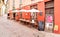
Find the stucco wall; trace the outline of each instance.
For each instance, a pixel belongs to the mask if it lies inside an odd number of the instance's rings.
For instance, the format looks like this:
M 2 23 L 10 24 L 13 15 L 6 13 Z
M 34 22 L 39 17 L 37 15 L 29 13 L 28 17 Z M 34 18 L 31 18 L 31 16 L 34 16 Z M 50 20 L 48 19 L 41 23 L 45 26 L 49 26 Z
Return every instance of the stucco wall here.
M 35 1 L 27 0 L 22 0 L 22 6 L 30 5 L 31 4 L 36 3 L 44 0 L 33 0 Z
M 39 2 L 38 5 L 38 9 L 40 12 L 41 10 L 43 14 L 42 15 L 41 17 L 39 12 L 37 15 L 38 22 L 39 21 L 44 21 L 45 15 L 45 7 L 44 2 Z
M 13 0 L 9 0 L 8 3 L 9 7 L 8 11 L 13 9 Z M 19 8 L 20 0 L 14 0 L 15 2 L 15 7 L 14 5 L 15 9 Z
M 60 1 L 60 0 L 54 0 L 54 4 L 55 2 L 54 7 L 54 15 L 55 19 L 54 17 L 55 23 L 55 25 L 58 25 L 58 31 L 54 33 L 60 33 L 60 3 L 59 5 Z
M 2 7 L 3 3 L 2 0 L 1 0 L 0 7 L 0 15 L 1 17 Z

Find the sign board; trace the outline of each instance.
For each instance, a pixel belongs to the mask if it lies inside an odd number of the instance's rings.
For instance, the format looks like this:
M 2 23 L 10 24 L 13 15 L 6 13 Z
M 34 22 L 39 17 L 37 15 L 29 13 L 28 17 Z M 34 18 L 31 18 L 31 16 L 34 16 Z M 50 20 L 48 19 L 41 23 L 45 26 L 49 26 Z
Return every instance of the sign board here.
M 58 31 L 58 25 L 55 25 L 54 28 L 54 30 Z

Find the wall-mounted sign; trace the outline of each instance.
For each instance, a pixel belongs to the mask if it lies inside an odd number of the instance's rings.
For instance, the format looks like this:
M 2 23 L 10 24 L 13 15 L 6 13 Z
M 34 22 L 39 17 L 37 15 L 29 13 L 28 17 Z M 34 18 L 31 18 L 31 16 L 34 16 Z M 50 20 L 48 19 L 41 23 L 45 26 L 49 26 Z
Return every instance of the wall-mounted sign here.
M 58 25 L 55 25 L 54 28 L 54 30 L 58 31 Z

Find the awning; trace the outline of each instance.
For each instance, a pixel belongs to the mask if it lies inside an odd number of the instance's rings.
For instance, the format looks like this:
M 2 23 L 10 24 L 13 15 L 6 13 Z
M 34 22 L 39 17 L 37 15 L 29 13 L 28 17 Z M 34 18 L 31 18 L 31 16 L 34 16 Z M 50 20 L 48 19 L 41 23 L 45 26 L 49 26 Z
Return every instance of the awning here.
M 35 9 L 27 10 L 21 9 L 23 10 L 14 10 L 11 12 L 40 12 L 40 11 Z

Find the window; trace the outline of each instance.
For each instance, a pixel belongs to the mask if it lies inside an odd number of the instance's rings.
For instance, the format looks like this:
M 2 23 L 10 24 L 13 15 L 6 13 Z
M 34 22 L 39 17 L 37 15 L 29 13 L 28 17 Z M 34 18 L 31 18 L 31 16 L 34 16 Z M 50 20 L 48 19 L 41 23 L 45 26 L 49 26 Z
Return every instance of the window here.
M 37 4 L 33 5 L 32 4 L 31 9 L 35 8 L 33 9 L 37 9 Z
M 49 8 L 54 7 L 54 2 L 52 1 L 53 2 L 48 1 L 50 2 L 46 2 L 45 7 L 45 8 Z
M 3 0 L 2 0 L 3 2 L 5 1 Z
M 0 0 L 0 4 L 1 2 L 1 0 Z
M 20 0 L 20 4 L 22 4 L 22 0 Z
M 15 0 L 13 0 L 13 10 L 15 10 Z
M 33 1 L 35 0 L 30 0 Z
M 45 5 L 46 14 L 54 14 L 54 1 L 48 1 L 50 2 L 46 2 Z

